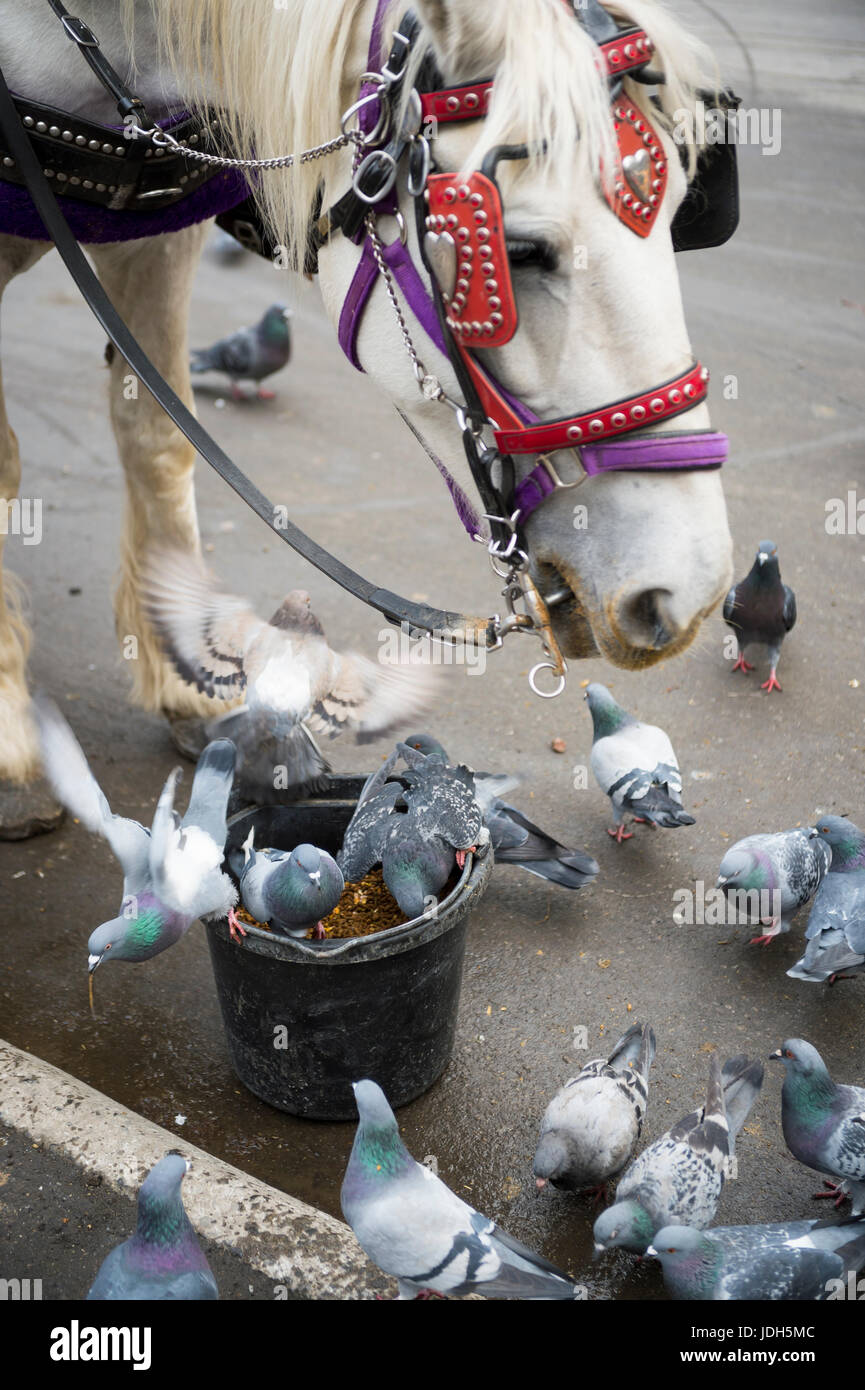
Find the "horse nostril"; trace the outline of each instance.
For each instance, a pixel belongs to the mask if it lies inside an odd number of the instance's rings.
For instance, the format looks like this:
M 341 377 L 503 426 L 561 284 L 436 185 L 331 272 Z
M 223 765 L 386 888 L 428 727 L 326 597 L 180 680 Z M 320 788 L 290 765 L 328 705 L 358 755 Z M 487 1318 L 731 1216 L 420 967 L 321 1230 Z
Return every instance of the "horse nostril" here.
M 669 606 L 671 596 L 669 591 L 664 589 L 648 589 L 640 592 L 625 601 L 620 607 L 619 616 L 620 625 L 632 641 L 637 645 L 660 650 L 670 643 L 676 635 L 677 626 L 670 615 Z

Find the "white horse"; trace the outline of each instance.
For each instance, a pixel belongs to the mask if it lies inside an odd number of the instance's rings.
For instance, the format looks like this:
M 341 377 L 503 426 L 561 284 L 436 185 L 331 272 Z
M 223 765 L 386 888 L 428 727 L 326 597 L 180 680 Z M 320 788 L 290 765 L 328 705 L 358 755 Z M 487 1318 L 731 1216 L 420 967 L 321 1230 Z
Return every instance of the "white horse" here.
M 692 358 L 668 227 L 688 183 L 671 131 L 674 111 L 693 106 L 697 89 L 712 84 L 710 55 L 653 0 L 606 0 L 612 16 L 645 29 L 656 45 L 652 66 L 664 70 L 657 124 L 668 160 L 668 186 L 652 236 L 636 237 L 613 215 L 602 194 L 599 170 L 612 167 L 614 148 L 608 89 L 597 65 L 597 50 L 564 0 L 415 0 L 413 5 L 448 86 L 492 76 L 496 79 L 487 119 L 440 128 L 434 148 L 439 168 L 473 170 L 496 144 L 529 141 L 541 153 L 499 170 L 508 239 L 522 247 L 513 271 L 520 327 L 509 344 L 485 355 L 500 381 L 543 419 L 583 412 L 652 388 L 684 371 Z M 199 102 L 231 112 L 238 150 L 264 157 L 311 148 L 335 137 L 367 66 L 376 0 L 81 0 L 78 11 L 155 118 Z M 577 492 L 556 492 L 531 516 L 526 529 L 532 569 L 543 591 L 568 586 L 574 598 L 554 611 L 555 634 L 568 657 L 602 654 L 618 666 L 640 668 L 683 651 L 730 585 L 731 545 L 719 475 L 703 472 L 612 474 L 588 479 Z M 118 632 L 140 634 L 133 697 L 144 708 L 193 717 L 220 711 L 170 670 L 140 611 L 137 564 L 155 537 L 197 553 L 199 544 L 193 489 L 193 451 L 145 391 L 134 403 L 123 399 L 124 362 L 117 356 L 111 372 L 111 415 L 128 489 L 116 610 Z M 180 396 L 191 404 L 186 326 L 192 279 L 208 226 L 201 224 L 162 236 L 89 248 L 101 279 L 126 322 Z M 43 0 L 0 0 L 0 63 L 14 92 L 90 119 L 117 125 L 117 111 Z M 467 490 L 472 490 L 451 412 L 420 396 L 388 298 L 376 287 L 358 339 L 359 359 Z M 27 631 L 8 594 L 0 600 L 0 774 L 26 820 L 27 788 L 40 769 L 26 682 Z M 351 149 L 263 180 L 263 194 L 279 240 L 293 252 L 304 245 L 320 180 L 326 209 L 344 193 L 351 181 Z M 327 311 L 336 324 L 359 257 L 359 248 L 338 234 L 321 250 L 319 282 Z M 0 288 L 44 255 L 49 244 L 4 235 L 0 237 Z M 20 467 L 16 442 L 0 398 L 0 497 L 9 504 L 19 491 Z M 451 366 L 413 324 L 420 354 L 451 396 L 460 394 Z M 398 186 L 414 259 L 420 263 L 404 176 Z M 394 0 L 384 26 L 385 50 L 408 0 Z M 703 403 L 689 413 L 686 429 L 707 428 L 709 412 Z M 574 528 L 574 499 L 588 508 L 585 529 Z M 645 102 L 645 91 L 625 80 L 625 98 Z M 535 466 L 536 458 L 517 458 L 518 477 Z

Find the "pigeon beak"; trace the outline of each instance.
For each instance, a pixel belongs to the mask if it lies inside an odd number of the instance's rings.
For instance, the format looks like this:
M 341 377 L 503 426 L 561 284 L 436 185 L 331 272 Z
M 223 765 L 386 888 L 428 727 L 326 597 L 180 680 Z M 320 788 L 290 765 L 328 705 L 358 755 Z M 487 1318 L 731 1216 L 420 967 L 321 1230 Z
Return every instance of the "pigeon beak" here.
M 658 1253 L 654 1246 L 650 1245 L 645 1249 L 645 1257 L 658 1257 Z
M 769 556 L 766 552 L 758 552 L 757 559 L 761 567 L 768 560 Z
M 539 1192 L 545 1188 L 547 1184 L 547 1180 L 543 1178 L 536 1178 L 535 1182 L 536 1190 Z
M 103 959 L 103 955 L 92 955 L 88 955 L 88 973 L 92 975 Z
M 808 833 L 809 835 L 809 839 L 818 838 L 820 833 L 815 827 L 809 827 Z
M 717 879 L 716 886 L 717 889 L 721 889 L 730 881 L 730 877 L 724 877 L 722 876 Z
M 593 1262 L 597 1262 L 602 1257 L 605 1252 L 606 1247 L 596 1242 L 593 1247 Z
M 783 1054 L 780 1048 L 768 1055 L 768 1060 L 783 1060 Z

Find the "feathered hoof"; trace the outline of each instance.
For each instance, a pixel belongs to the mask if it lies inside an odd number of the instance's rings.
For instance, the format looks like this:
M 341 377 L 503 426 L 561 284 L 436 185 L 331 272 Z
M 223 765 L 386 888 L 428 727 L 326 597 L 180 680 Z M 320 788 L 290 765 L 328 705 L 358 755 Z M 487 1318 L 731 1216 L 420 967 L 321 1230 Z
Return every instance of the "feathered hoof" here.
M 184 758 L 196 763 L 209 740 L 205 731 L 205 723 L 202 719 L 192 716 L 184 716 L 165 709 L 162 712 L 167 722 L 169 734 L 173 745 Z
M 46 779 L 40 776 L 28 784 L 17 784 L 0 778 L 0 840 L 18 841 L 52 831 L 60 826 L 65 816 L 65 810 L 55 798 Z

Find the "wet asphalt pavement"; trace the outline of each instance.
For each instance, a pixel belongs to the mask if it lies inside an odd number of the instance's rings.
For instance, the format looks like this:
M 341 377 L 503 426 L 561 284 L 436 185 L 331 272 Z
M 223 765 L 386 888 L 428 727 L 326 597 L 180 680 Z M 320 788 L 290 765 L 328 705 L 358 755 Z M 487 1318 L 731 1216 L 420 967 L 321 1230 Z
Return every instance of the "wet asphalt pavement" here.
M 783 695 L 765 696 L 761 674 L 732 675 L 721 646 L 727 630 L 716 613 L 685 657 L 644 674 L 621 673 L 596 660 L 573 666 L 566 695 L 552 703 L 532 698 L 524 677 L 534 653 L 514 639 L 479 676 L 457 670 L 430 724 L 450 752 L 484 769 L 518 771 L 525 780 L 513 800 L 544 827 L 595 855 L 603 871 L 593 887 L 572 895 L 502 866 L 470 924 L 456 1053 L 442 1081 L 399 1115 L 406 1142 L 418 1158 L 435 1154 L 442 1177 L 476 1206 L 582 1278 L 593 1297 L 663 1297 L 658 1271 L 617 1256 L 592 1267 L 589 1199 L 535 1192 L 530 1169 L 540 1115 L 558 1085 L 639 1018 L 652 1022 L 658 1040 L 645 1137 L 651 1141 L 702 1098 L 710 1050 L 764 1057 L 790 1035 L 816 1043 L 837 1080 L 865 1084 L 865 977 L 827 990 L 785 977 L 801 949 L 804 919 L 767 949 L 748 946 L 748 927 L 675 926 L 672 894 L 700 879 L 712 886 L 724 849 L 745 834 L 812 822 L 819 811 L 845 813 L 865 825 L 865 650 L 863 640 L 864 537 L 826 534 L 826 501 L 864 488 L 861 373 L 865 315 L 862 268 L 861 91 L 865 37 L 852 0 L 793 8 L 780 55 L 769 43 L 770 5 L 724 7 L 761 69 L 758 98 L 738 46 L 713 12 L 691 3 L 681 10 L 715 46 L 744 99 L 783 109 L 783 148 L 775 158 L 741 148 L 742 226 L 728 246 L 679 258 L 691 341 L 713 373 L 712 422 L 732 439 L 725 486 L 741 578 L 761 537 L 776 539 L 784 579 L 797 590 L 800 618 L 779 663 Z M 116 913 L 120 883 L 109 848 L 69 822 L 56 834 L 0 847 L 0 1029 L 4 1036 L 229 1162 L 334 1214 L 354 1127 L 298 1121 L 257 1101 L 236 1081 L 228 1061 L 203 929 L 146 965 L 103 968 L 96 977 L 96 1019 L 87 1007 L 86 938 L 93 925 Z M 123 487 L 107 420 L 103 338 L 54 256 L 12 286 L 3 310 L 4 379 L 25 465 L 24 495 L 44 498 L 44 543 L 9 542 L 9 564 L 29 586 L 34 632 L 32 679 L 54 694 L 79 736 L 114 809 L 148 820 L 175 755 L 161 720 L 128 706 L 126 672 L 114 640 L 110 593 L 116 568 Z M 327 547 L 385 586 L 462 611 L 492 611 L 499 601 L 481 550 L 464 541 L 442 484 L 386 402 L 343 360 L 312 288 L 298 288 L 255 257 L 226 265 L 211 246 L 198 273 L 191 340 L 203 344 L 254 318 L 274 299 L 296 293 L 294 362 L 273 383 L 275 402 L 219 405 L 219 387 L 198 392 L 200 417 L 266 492 Z M 672 733 L 695 827 L 651 834 L 644 826 L 621 848 L 606 837 L 607 805 L 594 783 L 575 791 L 575 769 L 587 763 L 591 728 L 579 684 L 603 679 L 626 706 Z M 209 558 L 227 583 L 270 612 L 290 587 L 308 587 L 332 644 L 375 651 L 378 621 L 275 542 L 218 480 L 199 464 L 200 520 Z M 808 1200 L 819 1182 L 788 1155 L 780 1130 L 780 1077 L 771 1069 L 739 1147 L 739 1180 L 729 1183 L 718 1217 L 723 1224 L 824 1214 Z M 368 771 L 388 746 L 331 745 L 337 771 Z M 739 396 L 726 400 L 722 382 L 735 375 Z M 573 1047 L 579 1027 L 588 1029 L 589 1051 Z

